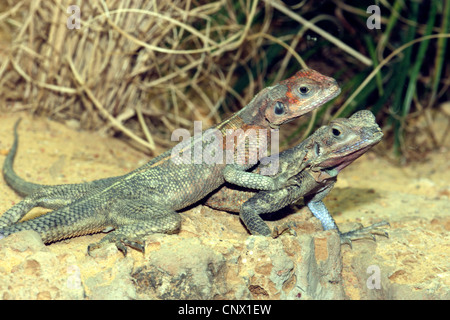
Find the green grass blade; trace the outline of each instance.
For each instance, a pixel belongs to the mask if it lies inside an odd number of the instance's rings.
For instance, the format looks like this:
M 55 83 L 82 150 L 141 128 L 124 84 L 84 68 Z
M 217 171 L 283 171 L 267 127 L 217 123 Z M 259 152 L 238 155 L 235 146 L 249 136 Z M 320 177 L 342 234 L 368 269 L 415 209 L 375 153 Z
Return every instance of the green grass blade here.
M 373 40 L 373 36 L 369 34 L 365 36 L 364 35 L 364 39 L 370 56 L 373 62 L 373 68 L 376 68 L 378 65 L 378 60 L 377 58 L 375 46 Z M 379 95 L 379 96 L 383 96 L 384 91 L 383 86 L 381 74 L 381 71 L 376 74 L 376 81 L 378 89 Z
M 435 60 L 434 76 L 432 82 L 432 93 L 430 101 L 427 107 L 430 107 L 434 102 L 436 96 L 442 73 L 445 54 L 447 44 L 448 40 L 447 38 L 439 38 L 437 45 L 437 50 Z M 446 34 L 450 33 L 450 0 L 446 0 L 444 3 L 444 7 L 442 17 L 441 29 L 441 33 L 445 33 Z
M 400 118 L 403 113 L 402 109 L 403 105 L 402 101 L 404 89 L 406 81 L 411 65 L 412 46 L 411 46 L 404 50 L 404 56 L 400 64 L 401 65 L 400 72 L 395 75 L 397 79 L 397 86 L 394 93 L 394 98 L 391 109 L 392 112 L 391 117 L 391 122 L 393 122 L 394 134 L 394 154 L 399 157 L 402 153 L 402 148 L 404 140 L 403 137 L 403 126 Z M 412 1 L 410 9 L 411 14 L 409 19 L 417 23 L 419 8 L 419 3 Z M 406 39 L 404 39 L 404 43 L 412 41 L 416 34 L 417 24 L 409 27 L 407 32 Z
M 411 105 L 412 100 L 416 90 L 417 79 L 420 72 L 420 69 L 426 57 L 425 56 L 430 40 L 425 40 L 420 43 L 418 51 L 413 68 L 412 69 L 407 90 L 406 91 L 404 102 L 402 110 L 402 121 L 404 122 L 406 117 L 409 113 Z M 436 0 L 433 0 L 430 5 L 430 9 L 425 32 L 424 36 L 431 34 L 435 22 L 437 9 L 437 5 Z

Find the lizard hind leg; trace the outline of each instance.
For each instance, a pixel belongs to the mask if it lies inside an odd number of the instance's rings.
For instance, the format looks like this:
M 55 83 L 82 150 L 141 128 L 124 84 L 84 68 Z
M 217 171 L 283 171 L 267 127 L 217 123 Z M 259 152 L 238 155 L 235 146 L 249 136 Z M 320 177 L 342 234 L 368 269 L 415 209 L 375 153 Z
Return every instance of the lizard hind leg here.
M 89 192 L 93 192 L 97 189 L 100 189 L 101 185 L 97 181 L 97 186 L 91 183 L 81 184 L 73 184 L 49 186 L 44 186 L 28 196 L 5 212 L 0 218 L 0 228 L 4 228 L 17 223 L 32 209 L 36 207 L 46 208 L 56 210 L 69 205 L 79 199 L 87 193 Z
M 89 255 L 95 249 L 107 243 L 114 243 L 119 250 L 126 256 L 128 246 L 144 253 L 145 249 L 145 243 L 143 239 L 146 236 L 153 233 L 164 233 L 168 234 L 177 232 L 180 228 L 181 224 L 181 216 L 176 212 L 165 207 L 160 206 L 141 200 L 122 200 L 119 205 L 113 208 L 110 213 L 110 219 L 115 230 L 110 232 L 101 240 L 97 243 L 89 245 L 88 250 Z

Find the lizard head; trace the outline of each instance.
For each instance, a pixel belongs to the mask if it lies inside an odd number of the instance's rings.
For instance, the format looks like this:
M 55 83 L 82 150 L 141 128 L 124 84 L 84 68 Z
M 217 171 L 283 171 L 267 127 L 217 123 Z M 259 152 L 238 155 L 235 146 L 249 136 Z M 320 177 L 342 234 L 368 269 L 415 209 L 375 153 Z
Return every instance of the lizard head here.
M 311 166 L 314 171 L 326 169 L 329 171 L 333 170 L 335 175 L 363 154 L 382 139 L 383 135 L 382 131 L 375 121 L 374 115 L 369 110 L 363 110 L 357 112 L 347 119 L 341 118 L 332 121 L 328 126 L 324 126 L 318 129 L 311 137 L 314 136 L 309 147 L 314 154 L 311 158 Z
M 267 128 L 278 128 L 280 125 L 299 117 L 317 108 L 335 97 L 340 93 L 340 89 L 335 79 L 323 75 L 318 72 L 311 69 L 305 69 L 299 71 L 293 76 L 273 86 L 261 90 L 245 108 L 241 109 L 238 115 L 248 124 L 261 126 Z
M 264 117 L 271 127 L 275 128 L 282 124 L 299 117 L 317 108 L 335 97 L 340 93 L 340 89 L 335 79 L 323 75 L 318 72 L 311 69 L 305 69 L 299 71 L 293 76 L 272 87 L 269 87 L 266 93 L 267 104 L 262 104 L 264 107 Z

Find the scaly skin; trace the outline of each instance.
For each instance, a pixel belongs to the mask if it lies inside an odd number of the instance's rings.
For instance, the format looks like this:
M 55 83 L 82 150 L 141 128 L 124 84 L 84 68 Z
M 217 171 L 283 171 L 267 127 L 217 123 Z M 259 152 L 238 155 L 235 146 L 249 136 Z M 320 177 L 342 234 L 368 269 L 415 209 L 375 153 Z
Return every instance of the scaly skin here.
M 234 212 L 239 212 L 242 220 L 252 234 L 258 234 L 275 237 L 287 228 L 271 230 L 259 215 L 274 212 L 296 202 L 303 196 L 306 204 L 312 212 L 321 222 L 324 230 L 331 230 L 336 229 L 340 234 L 341 242 L 351 245 L 351 240 L 369 237 L 374 239 L 373 234 L 388 235 L 384 231 L 377 228 L 388 224 L 383 222 L 364 228 L 342 233 L 329 213 L 322 200 L 331 190 L 336 182 L 338 173 L 373 146 L 380 141 L 383 135 L 371 111 L 359 111 L 348 119 L 336 119 L 327 126 L 321 127 L 313 134 L 294 148 L 284 151 L 279 155 L 280 171 L 272 177 L 255 174 L 264 166 L 260 165 L 252 172 L 242 175 L 229 176 L 227 181 L 238 186 L 224 186 L 208 198 L 205 204 L 213 208 Z M 252 189 L 264 189 L 269 191 L 256 191 L 242 190 L 239 186 Z M 297 172 L 292 176 L 292 169 L 296 167 Z M 285 186 L 280 188 L 280 179 Z
M 263 143 L 259 146 L 257 141 L 270 141 L 272 130 L 287 122 L 313 110 L 336 96 L 340 91 L 336 81 L 313 70 L 303 70 L 274 86 L 266 88 L 256 95 L 249 104 L 231 117 L 215 127 L 213 132 L 216 142 L 196 136 L 155 158 L 145 165 L 125 175 L 103 179 L 81 184 L 46 186 L 26 182 L 15 174 L 12 167 L 17 145 L 17 134 L 12 148 L 4 163 L 3 172 L 6 181 L 13 189 L 28 197 L 7 211 L 0 219 L 0 238 L 22 230 L 35 230 L 40 234 L 44 242 L 48 243 L 71 237 L 105 231 L 115 230 L 102 239 L 100 243 L 111 242 L 126 254 L 126 245 L 144 251 L 142 237 L 150 233 L 159 232 L 169 233 L 178 231 L 182 219 L 176 211 L 184 208 L 198 201 L 223 184 L 225 173 L 232 175 L 248 169 L 254 165 L 249 159 L 258 161 L 261 157 L 256 146 L 266 149 Z M 222 161 L 211 163 L 205 161 L 184 163 L 180 157 L 188 153 L 197 154 L 198 147 L 207 151 L 209 156 L 220 156 Z M 17 223 L 28 211 L 37 206 L 54 209 L 55 210 L 35 219 Z M 241 139 L 251 128 L 260 133 L 257 140 Z M 237 137 L 237 143 L 230 146 L 227 142 L 232 137 Z M 231 164 L 226 151 L 232 151 L 234 163 Z M 101 244 L 90 245 L 90 249 L 97 247 Z

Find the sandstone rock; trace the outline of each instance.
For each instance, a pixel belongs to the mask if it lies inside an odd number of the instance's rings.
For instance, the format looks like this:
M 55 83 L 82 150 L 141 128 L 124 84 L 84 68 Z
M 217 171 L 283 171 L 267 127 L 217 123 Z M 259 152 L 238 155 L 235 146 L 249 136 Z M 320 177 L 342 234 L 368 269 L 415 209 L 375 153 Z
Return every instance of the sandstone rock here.
M 219 298 L 238 299 L 344 299 L 340 274 L 341 265 L 338 234 L 330 232 L 325 233 L 321 232 L 314 238 L 307 236 L 294 237 L 288 236 L 282 239 L 270 239 L 259 236 L 251 236 L 243 243 L 230 240 L 198 239 L 156 235 L 151 237 L 150 251 L 147 256 L 145 265 L 135 270 L 133 274 L 139 294 L 146 298 L 173 299 L 215 299 Z
M 5 238 L 0 241 L 0 255 L 5 262 L 0 270 L 0 295 L 1 299 L 35 299 L 39 300 L 58 299 L 84 299 L 84 291 L 79 280 L 80 279 L 74 256 L 69 253 L 61 255 L 57 255 L 51 252 L 42 242 L 38 234 L 33 231 L 23 231 Z

